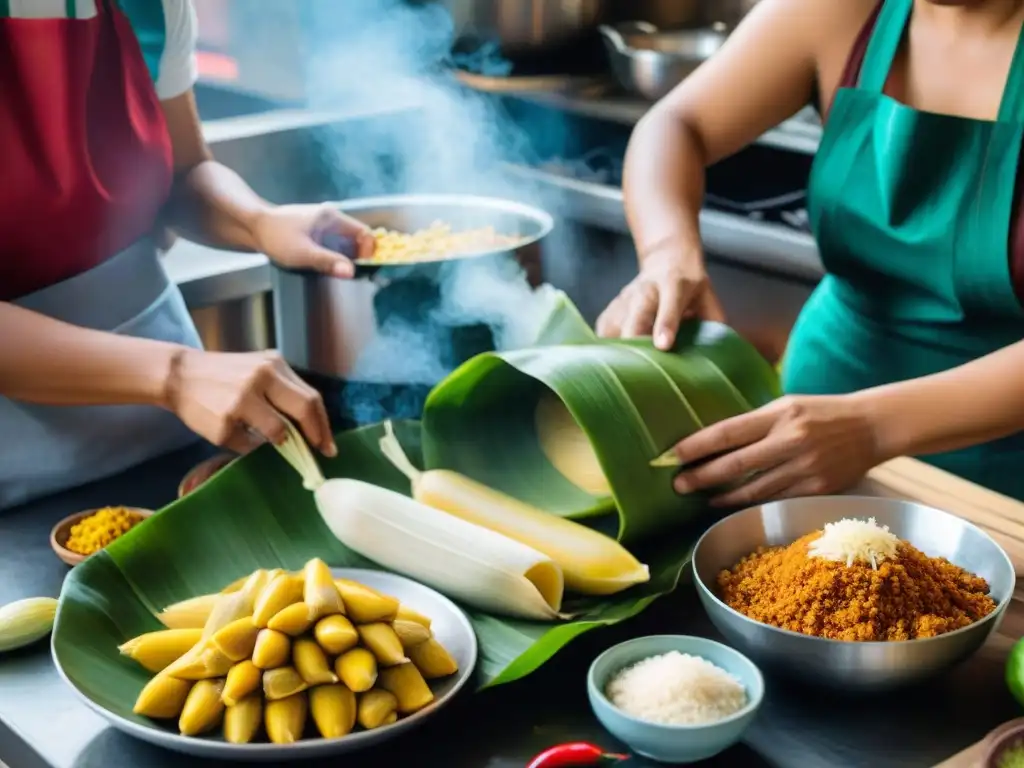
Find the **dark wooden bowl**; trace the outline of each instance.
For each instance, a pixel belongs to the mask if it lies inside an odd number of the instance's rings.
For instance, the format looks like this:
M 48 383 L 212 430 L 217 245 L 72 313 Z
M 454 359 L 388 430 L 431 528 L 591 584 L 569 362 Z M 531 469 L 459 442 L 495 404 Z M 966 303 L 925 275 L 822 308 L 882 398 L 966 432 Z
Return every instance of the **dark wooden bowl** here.
M 97 508 L 83 511 L 68 516 L 56 524 L 50 532 L 50 544 L 57 557 L 69 566 L 74 566 L 84 561 L 88 557 L 67 549 L 65 545 L 69 538 L 71 529 L 75 524 L 103 508 Z M 127 506 L 126 509 L 139 515 L 143 518 L 149 518 L 154 512 L 150 510 Z
M 977 764 L 977 768 L 999 768 L 1001 758 L 1004 752 L 1013 746 L 1020 746 L 1024 741 L 1024 717 L 1010 721 L 996 728 L 987 735 L 984 740 L 983 755 L 981 761 Z

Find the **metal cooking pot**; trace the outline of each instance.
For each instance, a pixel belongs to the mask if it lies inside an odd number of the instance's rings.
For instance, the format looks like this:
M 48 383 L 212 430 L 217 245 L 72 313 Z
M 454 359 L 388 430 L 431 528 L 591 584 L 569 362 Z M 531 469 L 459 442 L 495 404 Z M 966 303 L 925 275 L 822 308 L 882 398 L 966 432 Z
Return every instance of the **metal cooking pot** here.
M 607 19 L 608 0 L 443 0 L 443 4 L 452 16 L 457 37 L 470 36 L 500 43 L 502 52 L 507 55 L 519 52 L 559 47 L 574 42 L 595 32 L 598 25 Z
M 602 25 L 600 29 L 605 41 L 615 77 L 625 89 L 652 101 L 662 98 L 721 47 L 729 36 L 725 23 L 717 23 L 709 27 L 664 32 L 648 22 L 638 21 L 612 26 Z
M 541 284 L 540 241 L 553 229 L 553 219 L 541 210 L 507 200 L 461 195 L 405 195 L 350 200 L 336 204 L 339 209 L 371 226 L 409 233 L 441 220 L 457 231 L 493 225 L 496 233 L 521 237 L 514 249 L 430 262 L 358 266 L 353 280 L 342 280 L 310 272 L 274 268 L 272 273 L 276 335 L 279 351 L 292 366 L 305 372 L 342 380 L 402 384 L 433 384 L 454 367 L 474 355 L 493 348 L 493 316 L 462 304 L 452 307 L 445 288 L 461 278 L 464 291 L 468 280 L 487 272 L 483 286 L 492 290 L 504 280 L 522 285 L 521 271 L 525 269 L 530 286 Z

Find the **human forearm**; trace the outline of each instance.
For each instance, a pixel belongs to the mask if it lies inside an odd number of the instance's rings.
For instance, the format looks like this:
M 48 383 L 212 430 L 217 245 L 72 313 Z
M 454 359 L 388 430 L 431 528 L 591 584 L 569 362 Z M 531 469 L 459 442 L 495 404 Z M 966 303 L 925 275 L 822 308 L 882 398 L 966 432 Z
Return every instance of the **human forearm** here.
M 8 303 L 0 302 L 0 327 L 3 337 L 0 347 L 0 395 L 27 402 L 51 405 L 164 404 L 166 400 L 166 384 L 177 359 L 183 348 L 174 344 L 120 336 L 70 325 Z
M 254 232 L 256 219 L 270 208 L 270 204 L 263 200 L 235 172 L 213 160 L 205 160 L 178 176 L 168 211 L 168 224 L 188 238 L 214 246 L 250 250 L 256 250 Z
M 700 254 L 699 214 L 704 194 L 706 155 L 697 133 L 663 105 L 658 105 L 639 122 L 630 141 L 626 157 L 623 185 L 627 219 L 641 259 L 667 245 Z
M 886 458 L 902 455 L 923 455 L 944 452 L 987 442 L 1024 430 L 1024 340 L 972 362 L 942 373 L 863 391 L 851 396 L 854 402 L 864 409 L 875 426 L 880 454 Z

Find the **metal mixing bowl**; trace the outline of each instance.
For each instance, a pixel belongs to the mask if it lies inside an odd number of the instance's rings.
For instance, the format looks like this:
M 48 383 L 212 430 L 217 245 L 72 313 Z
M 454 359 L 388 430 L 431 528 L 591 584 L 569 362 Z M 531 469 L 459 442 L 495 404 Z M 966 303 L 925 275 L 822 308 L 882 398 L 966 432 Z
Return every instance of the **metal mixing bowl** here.
M 873 497 L 834 496 L 777 501 L 738 512 L 710 527 L 697 543 L 692 562 L 699 596 L 712 622 L 730 643 L 765 669 L 795 677 L 809 684 L 848 692 L 875 693 L 930 679 L 974 653 L 999 625 L 1010 601 L 1016 578 L 1010 558 L 989 535 L 973 524 L 951 514 L 913 502 Z M 748 618 L 729 607 L 717 597 L 717 575 L 759 547 L 785 545 L 840 518 L 872 518 L 929 556 L 940 557 L 986 579 L 998 608 L 986 617 L 970 626 L 933 638 L 888 642 L 850 642 L 819 638 L 773 627 Z

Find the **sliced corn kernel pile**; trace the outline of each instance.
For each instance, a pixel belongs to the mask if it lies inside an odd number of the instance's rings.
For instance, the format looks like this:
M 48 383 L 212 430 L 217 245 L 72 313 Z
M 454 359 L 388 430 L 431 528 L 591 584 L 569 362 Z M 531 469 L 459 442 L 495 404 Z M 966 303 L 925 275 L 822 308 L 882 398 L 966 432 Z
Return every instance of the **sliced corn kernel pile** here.
M 384 263 L 402 263 L 438 260 L 464 255 L 510 249 L 523 239 L 519 237 L 500 234 L 491 226 L 453 232 L 450 225 L 436 220 L 428 227 L 409 234 L 383 228 L 372 230 L 376 243 L 373 261 Z
M 83 519 L 72 527 L 65 548 L 77 554 L 88 556 L 102 549 L 143 520 L 142 516 L 124 507 L 106 507 Z

